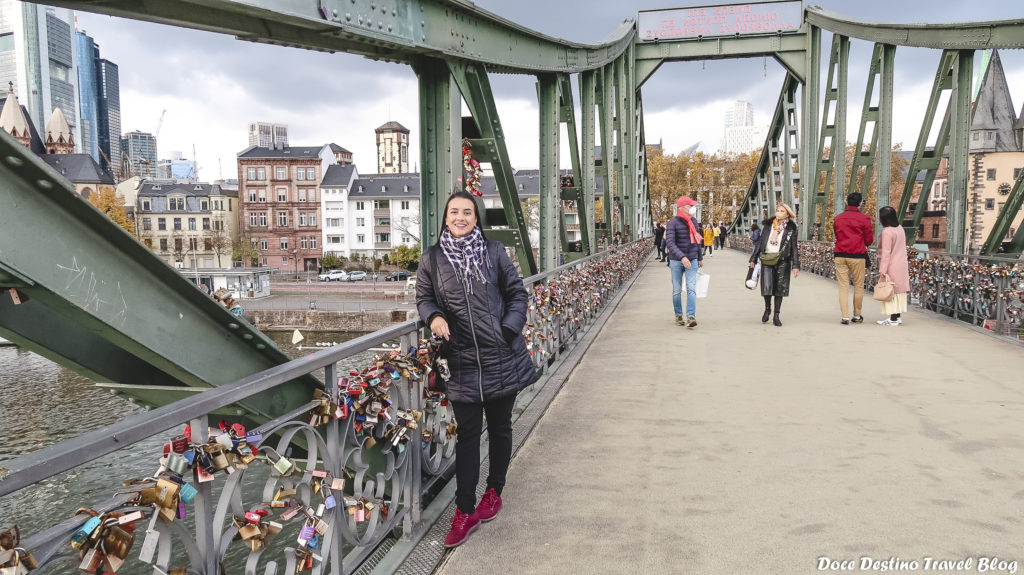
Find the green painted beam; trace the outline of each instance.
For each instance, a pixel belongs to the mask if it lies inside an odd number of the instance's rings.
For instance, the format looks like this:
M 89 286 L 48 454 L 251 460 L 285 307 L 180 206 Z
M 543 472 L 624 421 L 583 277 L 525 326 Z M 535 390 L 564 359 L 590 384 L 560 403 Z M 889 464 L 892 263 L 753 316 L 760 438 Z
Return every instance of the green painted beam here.
M 889 187 L 889 175 L 891 171 L 891 144 L 887 149 L 879 144 L 884 133 L 886 142 L 891 142 L 892 76 L 893 47 L 875 43 L 872 54 L 860 119 L 860 125 L 857 139 L 854 145 L 853 163 L 850 175 L 849 190 L 860 192 L 864 198 L 868 197 L 872 188 L 871 182 L 875 167 L 879 165 L 879 175 L 877 191 L 877 206 L 888 205 Z M 878 106 L 872 106 L 876 87 L 879 91 Z M 876 227 L 875 232 L 876 240 L 880 233 L 880 228 Z M 882 122 L 882 115 L 887 116 L 888 122 Z M 870 129 L 870 142 L 865 140 Z M 886 90 L 886 77 L 888 77 L 888 87 Z M 860 178 L 860 187 L 856 185 Z
M 993 48 L 1024 48 L 1024 19 L 985 22 L 929 24 L 897 24 L 881 23 L 858 20 L 827 11 L 817 6 L 808 6 L 805 10 L 805 22 L 838 34 L 872 42 L 892 45 L 944 49 L 956 48 L 970 50 Z
M 599 121 L 600 125 L 601 166 L 598 173 L 603 179 L 603 191 L 604 225 L 609 243 L 616 229 L 614 225 L 613 210 L 614 193 L 613 186 L 615 169 L 613 160 L 614 150 L 614 127 L 612 118 L 614 105 L 613 70 L 611 64 L 600 69 L 597 77 Z
M 344 51 L 380 60 L 411 63 L 422 57 L 480 62 L 494 71 L 520 73 L 557 72 L 574 73 L 602 66 L 616 59 L 627 50 L 636 33 L 632 21 L 623 22 L 602 44 L 590 45 L 566 41 L 541 34 L 461 0 L 398 0 L 386 3 L 378 0 L 182 0 L 52 0 L 50 4 L 86 11 L 234 35 L 240 39 L 285 46 L 333 52 Z M 326 18 L 318 9 L 324 7 Z
M 444 205 L 457 183 L 456 177 L 462 173 L 461 144 L 461 97 L 452 82 L 448 66 L 442 59 L 422 58 L 414 67 L 419 81 L 419 98 L 421 178 L 421 230 L 422 246 L 435 245 L 444 222 Z
M 1024 201 L 1024 170 L 1020 170 L 1009 195 L 981 251 L 981 255 L 996 255 L 1003 240 L 1009 232 L 1014 220 L 1019 214 Z M 1012 246 L 1009 256 L 1019 257 L 1024 246 L 1017 243 L 1017 237 L 1013 237 Z M 1022 234 L 1014 234 L 1017 236 Z
M 759 36 L 743 36 L 702 39 L 675 40 L 652 42 L 636 42 L 634 61 L 652 63 L 640 68 L 641 74 L 637 76 L 637 87 L 641 86 L 644 80 L 653 72 L 651 65 L 656 62 L 698 60 L 757 57 L 764 56 L 783 57 L 787 63 L 792 62 L 798 72 L 803 68 L 803 64 L 797 64 L 787 56 L 791 54 L 801 57 L 806 49 L 806 39 L 803 32 Z
M 560 144 L 559 132 L 558 77 L 554 74 L 543 74 L 538 76 L 539 123 L 539 216 L 540 248 L 539 271 L 546 271 L 559 266 L 559 255 L 566 250 L 562 220 L 559 168 Z
M 846 128 L 847 120 L 848 92 L 849 45 L 849 37 L 841 36 L 838 48 L 840 50 L 834 56 L 839 64 L 836 70 L 835 84 L 832 83 L 830 71 L 830 90 L 834 89 L 836 101 L 832 147 L 838 153 L 834 153 L 833 172 L 835 188 L 833 202 L 834 213 L 837 215 L 844 210 L 847 191 L 845 180 L 846 174 L 846 154 L 847 132 Z M 834 52 L 836 48 L 835 41 L 833 47 Z M 831 225 L 830 221 L 825 225 Z
M 583 171 L 578 140 L 578 134 L 576 125 L 574 99 L 572 91 L 572 84 L 568 75 L 563 74 L 558 77 L 559 122 L 565 124 L 574 184 L 571 190 L 572 200 L 577 214 L 577 224 L 579 228 L 584 255 L 590 255 L 590 234 L 588 223 L 589 219 L 588 212 L 593 209 L 585 200 L 586 195 L 582 186 L 581 176 Z M 563 213 L 562 230 L 565 235 L 566 225 Z M 567 247 L 562 250 L 566 253 L 579 253 L 569 251 Z M 591 109 L 591 120 L 593 117 L 593 109 Z
M 271 340 L 196 288 L 192 283 L 86 201 L 76 195 L 70 183 L 4 131 L 0 141 L 0 259 L 5 278 L 0 288 L 15 286 L 30 298 L 18 306 L 5 293 L 0 304 L 0 330 L 7 338 L 95 380 L 132 385 L 169 385 L 205 388 L 228 383 L 288 361 Z M 247 399 L 240 405 L 256 420 L 263 420 L 308 402 L 313 388 L 323 385 L 308 375 L 276 390 Z
M 815 225 L 818 220 L 818 208 L 821 203 L 818 197 L 819 175 L 818 162 L 811 164 L 811 158 L 818 159 L 819 114 L 821 39 L 821 30 L 816 27 L 811 27 L 805 36 L 807 44 L 805 55 L 805 68 L 810 71 L 806 76 L 802 90 L 802 102 L 801 109 L 803 116 L 802 126 L 804 131 L 802 143 L 803 147 L 800 160 L 801 170 L 804 175 L 804 181 L 801 186 L 800 200 L 802 225 L 800 232 L 801 239 L 811 239 L 815 230 Z M 741 232 L 750 233 L 749 225 Z
M 947 207 L 946 248 L 948 253 L 965 253 L 966 214 L 969 176 L 969 138 L 971 114 L 973 50 L 957 50 L 953 61 L 952 88 L 949 121 L 950 130 L 949 141 L 949 175 L 947 191 Z
M 894 80 L 894 64 L 896 47 L 891 45 L 884 45 L 881 61 L 881 69 L 878 81 L 880 90 L 879 107 L 876 128 L 878 132 L 877 155 L 878 182 L 876 202 L 879 207 L 890 205 L 890 193 L 892 173 L 892 123 Z M 881 227 L 876 226 L 876 233 L 880 235 Z
M 596 193 L 596 171 L 595 167 L 596 125 L 595 109 L 596 103 L 596 83 L 597 71 L 588 71 L 580 74 L 578 78 L 581 96 L 581 130 L 582 150 L 580 178 L 577 183 L 582 191 L 581 203 L 586 211 L 581 213 L 589 214 L 594 208 L 594 201 Z M 595 225 L 596 212 L 584 222 L 581 220 L 580 227 L 584 240 L 584 253 L 589 255 L 597 252 L 597 242 Z
M 482 64 L 465 63 L 456 61 L 447 61 L 448 68 L 471 114 L 480 138 L 493 142 L 493 149 L 488 153 L 498 158 L 490 163 L 511 233 L 503 235 L 513 241 L 506 246 L 515 247 L 521 272 L 525 276 L 533 275 L 539 272 L 532 248 L 513 175 L 513 170 L 509 159 L 503 131 L 489 82 L 487 71 Z

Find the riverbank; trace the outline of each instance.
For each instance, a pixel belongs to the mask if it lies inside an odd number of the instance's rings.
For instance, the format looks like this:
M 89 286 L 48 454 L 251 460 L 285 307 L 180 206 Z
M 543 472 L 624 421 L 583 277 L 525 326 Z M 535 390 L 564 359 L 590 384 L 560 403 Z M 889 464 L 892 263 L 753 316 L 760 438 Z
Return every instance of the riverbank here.
M 305 329 L 319 331 L 363 332 L 373 332 L 411 319 L 415 312 L 411 310 L 384 310 L 351 312 L 311 310 L 255 310 L 246 314 L 251 316 L 255 327 L 265 332 L 282 331 L 290 331 L 296 329 Z

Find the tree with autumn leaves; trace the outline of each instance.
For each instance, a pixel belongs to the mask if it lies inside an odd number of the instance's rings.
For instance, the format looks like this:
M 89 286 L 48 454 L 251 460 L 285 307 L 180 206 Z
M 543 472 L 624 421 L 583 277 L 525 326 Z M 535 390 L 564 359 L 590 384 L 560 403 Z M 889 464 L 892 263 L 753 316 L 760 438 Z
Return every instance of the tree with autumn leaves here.
M 102 188 L 89 194 L 86 200 L 102 212 L 110 219 L 133 235 L 135 235 L 134 225 L 127 215 L 124 205 L 124 199 L 112 188 Z
M 675 215 L 676 200 L 682 196 L 689 196 L 702 204 L 702 218 L 704 222 L 732 221 L 743 200 L 755 172 L 760 152 L 756 151 L 748 154 L 711 155 L 701 152 L 674 155 L 666 154 L 662 150 L 647 148 L 648 182 L 651 199 L 651 211 L 655 222 L 665 222 Z

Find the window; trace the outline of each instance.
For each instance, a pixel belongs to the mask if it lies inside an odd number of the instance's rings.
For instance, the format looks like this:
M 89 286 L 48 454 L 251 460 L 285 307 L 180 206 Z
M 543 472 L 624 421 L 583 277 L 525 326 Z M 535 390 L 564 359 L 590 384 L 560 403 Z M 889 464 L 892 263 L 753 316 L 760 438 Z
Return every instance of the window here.
M 330 244 L 339 244 L 343 243 L 344 237 L 345 236 L 339 236 L 335 235 L 333 236 L 327 236 L 327 243 Z
M 151 230 L 151 218 L 145 217 L 147 218 L 142 218 L 142 229 L 145 230 Z
M 248 194 L 249 198 L 249 202 L 256 202 L 257 200 L 257 193 L 255 189 L 250 189 Z
M 203 218 L 202 221 L 203 230 L 210 230 L 211 228 L 210 222 L 210 218 Z
M 325 209 L 330 210 L 338 210 L 340 211 L 344 209 L 344 202 L 329 202 L 331 201 L 325 203 Z
M 189 249 L 193 251 L 198 250 L 199 243 L 199 239 L 197 238 L 193 237 L 189 238 Z
M 300 240 L 300 243 L 301 249 L 305 250 L 308 249 L 308 239 L 306 236 L 302 236 Z
M 182 222 L 181 218 L 173 218 L 173 229 L 176 230 L 182 230 Z
M 302 188 L 301 187 L 298 191 L 298 201 L 301 202 L 306 202 L 306 190 Z
M 275 169 L 276 175 L 276 179 L 281 180 L 287 179 L 286 178 L 286 173 L 287 171 L 285 167 L 276 167 Z
M 374 200 L 374 209 L 390 209 L 390 200 Z
M 267 215 L 265 212 L 261 212 L 260 214 L 259 212 L 259 226 L 264 227 L 268 226 L 267 225 Z
M 407 244 L 411 242 L 411 236 L 404 234 L 402 236 L 402 243 L 406 243 Z
M 266 194 L 266 188 L 262 188 L 258 190 L 258 202 L 265 202 L 267 201 Z
M 169 211 L 184 211 L 184 198 L 179 197 L 177 198 L 169 198 Z
M 183 250 L 183 243 L 182 238 L 175 238 L 174 241 L 174 250 L 177 252 L 182 252 Z
M 267 250 L 268 248 L 268 240 L 265 238 L 261 238 L 259 241 L 260 249 L 263 250 Z
M 356 210 L 360 210 L 360 211 L 365 209 L 365 202 L 361 201 L 357 201 L 356 204 Z
M 365 235 L 363 234 L 357 234 L 357 243 L 361 244 L 364 243 L 365 243 Z
M 288 238 L 283 237 L 281 238 L 280 239 L 280 248 L 284 250 L 284 249 L 288 249 Z
M 257 170 L 256 175 L 256 179 L 259 180 L 265 180 L 266 178 L 266 169 L 263 167 L 258 167 Z
M 299 180 L 304 180 L 305 178 L 305 169 L 304 167 L 300 167 L 296 169 L 296 179 Z
M 205 211 L 209 210 L 209 202 L 206 200 L 201 200 L 200 205 L 201 203 L 201 211 Z
M 376 227 L 377 226 L 390 226 L 390 218 L 377 218 L 375 222 Z
M 287 192 L 286 188 L 277 188 L 277 202 L 287 202 Z
M 287 256 L 283 256 L 282 259 L 282 263 L 283 265 L 287 265 L 288 263 L 288 258 Z
M 985 200 L 985 209 L 988 210 L 994 210 L 995 208 L 995 200 L 990 198 Z
M 376 234 L 376 241 L 379 243 L 386 243 L 390 242 L 390 234 L 388 233 L 380 233 Z
M 256 168 L 254 167 L 250 167 L 248 168 L 247 169 L 247 179 L 252 180 L 256 179 Z
M 160 241 L 160 251 L 166 252 L 168 249 L 168 240 L 165 238 L 161 238 Z
M 410 208 L 410 201 L 406 200 L 400 202 L 400 209 L 405 210 L 409 210 Z
M 224 228 L 224 223 L 222 220 L 218 219 L 217 221 L 213 222 L 213 229 L 218 230 L 223 230 Z
M 250 213 L 249 215 L 250 225 L 253 226 L 257 226 L 258 224 L 258 215 L 255 213 Z
M 979 132 L 976 131 L 972 133 L 972 140 L 976 141 L 980 139 L 979 136 L 980 136 Z
M 356 218 L 356 225 L 357 227 L 361 227 L 365 226 L 365 218 Z
M 990 181 L 994 181 L 996 178 L 996 169 L 988 169 L 987 171 L 987 175 L 986 179 Z
M 213 242 L 214 241 L 209 238 L 207 238 L 203 240 L 203 251 L 212 252 L 213 250 Z M 210 267 L 212 266 L 208 266 L 206 267 Z
M 307 224 L 307 217 L 305 213 L 300 213 L 299 216 L 299 225 L 302 226 L 306 226 Z
M 328 227 L 338 227 L 342 226 L 342 218 L 325 218 L 325 225 Z
M 314 228 L 317 224 L 316 215 L 315 213 L 311 213 L 308 215 L 309 219 L 309 226 L 314 226 Z
M 935 238 L 939 237 L 939 224 L 932 224 L 932 238 Z
M 309 238 L 310 242 L 310 249 L 317 249 L 317 238 L 316 236 L 312 236 Z
M 196 230 L 196 218 L 188 218 L 188 228 L 191 232 Z
M 316 201 L 316 188 L 312 188 L 308 190 L 308 199 L 311 203 Z
M 287 217 L 287 212 L 278 212 L 277 217 L 278 215 L 278 227 L 286 227 L 288 218 Z
M 151 209 L 151 204 L 149 200 L 144 200 L 142 203 L 142 210 L 145 211 L 150 211 Z
M 1000 202 L 998 205 L 998 210 L 1001 214 L 1002 213 L 1005 205 L 1005 202 Z

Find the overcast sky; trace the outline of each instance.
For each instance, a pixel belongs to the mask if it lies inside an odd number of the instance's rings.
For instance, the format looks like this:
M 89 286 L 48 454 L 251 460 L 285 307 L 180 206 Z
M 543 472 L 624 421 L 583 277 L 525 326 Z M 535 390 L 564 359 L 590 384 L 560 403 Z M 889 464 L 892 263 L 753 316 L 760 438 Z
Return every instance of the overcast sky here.
M 98 42 L 102 57 L 119 65 L 123 131 L 155 131 L 162 110 L 167 110 L 158 141 L 161 159 L 178 150 L 191 159 L 194 146 L 202 180 L 237 177 L 235 156 L 247 146 L 247 123 L 258 120 L 288 124 L 291 145 L 317 145 L 334 142 L 352 151 L 360 173 L 376 172 L 374 128 L 392 119 L 412 130 L 411 164 L 419 165 L 417 82 L 409 66 L 377 62 L 346 54 L 328 54 L 239 41 L 229 36 L 78 12 L 78 27 Z M 753 103 L 756 123 L 768 123 L 785 74 L 772 58 L 666 63 L 643 87 L 647 143 L 661 141 L 672 154 L 699 141 L 701 150 L 713 152 L 720 146 L 724 111 L 737 99 Z M 721 3 L 624 0 L 478 0 L 476 4 L 503 17 L 546 34 L 580 42 L 598 42 L 609 35 L 622 20 L 635 19 L 637 10 Z M 811 3 L 846 16 L 879 22 L 964 22 L 1021 18 L 1017 0 L 883 0 L 819 0 Z M 515 168 L 535 168 L 538 163 L 538 110 L 533 76 L 491 76 L 512 163 Z M 915 143 L 941 51 L 899 47 L 896 62 L 893 142 L 910 149 Z M 872 44 L 854 39 L 851 45 L 849 121 L 858 122 Z M 1024 94 L 1024 54 L 1009 49 L 1001 53 L 1015 107 L 1019 112 Z M 831 35 L 823 34 L 823 65 L 827 65 Z M 848 128 L 848 139 L 856 138 L 857 123 Z M 568 157 L 563 150 L 563 165 L 568 167 Z

